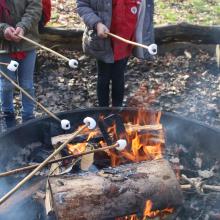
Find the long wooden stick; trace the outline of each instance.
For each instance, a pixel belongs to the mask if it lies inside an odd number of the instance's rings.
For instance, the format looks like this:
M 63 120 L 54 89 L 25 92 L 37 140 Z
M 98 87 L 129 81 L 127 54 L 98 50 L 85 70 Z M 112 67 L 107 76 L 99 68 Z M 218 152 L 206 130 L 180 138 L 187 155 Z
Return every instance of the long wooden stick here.
M 28 93 L 14 81 L 6 74 L 0 70 L 0 75 L 1 75 L 9 81 L 18 89 L 25 95 L 30 99 L 38 106 L 49 115 L 53 118 L 59 122 L 61 122 L 61 119 L 56 116 L 56 115 L 51 112 L 45 107 L 40 103 L 38 102 Z
M 70 59 L 63 55 L 45 46 L 30 39 L 24 36 L 20 35 L 19 36 L 20 38 L 26 41 L 39 47 L 47 51 L 52 53 L 57 56 L 67 61 L 70 61 Z
M 131 41 L 117 35 L 111 33 L 107 33 L 108 35 L 117 39 L 125 43 L 130 44 L 134 46 L 142 47 L 143 48 L 148 49 L 150 48 L 146 45 Z
M 59 162 L 67 159 L 71 159 L 76 158 L 89 154 L 103 151 L 112 149 L 118 146 L 118 144 L 113 144 L 115 145 L 108 146 L 101 148 L 100 148 L 85 152 L 73 155 L 66 156 L 58 159 L 52 160 L 47 162 L 46 165 L 50 165 L 50 164 Z M 33 165 L 32 165 L 15 169 L 7 172 L 1 173 L 0 172 L 0 177 L 4 177 L 8 176 L 22 172 L 23 172 L 27 171 L 32 170 L 39 166 L 39 164 L 35 164 Z
M 9 64 L 10 63 L 0 62 L 0 65 L 3 65 L 8 66 Z
M 204 189 L 213 191 L 220 192 L 220 186 L 214 185 L 209 185 L 203 184 L 205 185 L 201 185 L 201 189 Z M 182 190 L 186 190 L 195 189 L 195 187 L 190 184 L 183 184 L 185 185 L 180 185 Z
M 52 154 L 41 163 L 28 175 L 21 181 L 11 190 L 0 199 L 0 205 L 2 204 L 13 194 L 22 186 L 28 181 L 39 171 L 56 155 L 69 143 L 81 132 L 86 128 L 87 128 L 87 126 L 86 124 L 84 125 L 72 134 L 72 136 L 55 150 Z

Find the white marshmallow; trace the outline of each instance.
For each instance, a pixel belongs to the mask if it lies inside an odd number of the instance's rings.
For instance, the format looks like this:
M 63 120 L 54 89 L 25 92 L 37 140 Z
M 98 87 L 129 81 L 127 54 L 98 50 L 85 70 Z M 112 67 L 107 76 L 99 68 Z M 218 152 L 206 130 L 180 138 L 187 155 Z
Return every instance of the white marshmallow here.
M 157 53 L 157 45 L 156 44 L 152 44 L 148 46 L 148 52 L 152 55 L 156 55 Z
M 127 141 L 124 139 L 120 139 L 117 141 L 118 147 L 115 148 L 119 151 L 121 151 L 125 149 L 127 145 Z
M 74 59 L 70 59 L 69 62 L 69 66 L 72 68 L 77 68 L 78 66 L 78 61 Z
M 70 121 L 66 119 L 62 119 L 64 120 L 61 120 L 61 128 L 64 130 L 69 130 L 71 128 Z
M 86 117 L 86 119 L 85 117 L 83 121 L 91 131 L 93 129 L 96 127 L 96 122 L 93 118 L 89 117 Z
M 12 59 L 10 63 L 7 67 L 7 69 L 13 72 L 14 72 L 18 69 L 19 63 L 13 60 Z

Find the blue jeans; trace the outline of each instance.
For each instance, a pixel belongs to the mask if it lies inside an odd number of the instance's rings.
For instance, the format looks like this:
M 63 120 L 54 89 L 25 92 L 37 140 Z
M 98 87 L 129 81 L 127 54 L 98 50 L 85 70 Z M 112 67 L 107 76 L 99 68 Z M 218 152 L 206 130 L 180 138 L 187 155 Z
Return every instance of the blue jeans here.
M 8 70 L 6 66 L 4 66 L 0 65 L 0 69 L 15 81 L 17 81 L 20 86 L 25 90 L 33 97 L 34 97 L 34 89 L 33 80 L 34 70 L 36 58 L 36 52 L 37 51 L 33 50 L 27 52 L 27 56 L 22 60 L 15 60 L 20 63 L 19 64 L 18 70 L 16 72 L 12 72 Z M 14 90 L 14 86 L 6 79 L 2 76 L 0 76 L 0 87 L 2 111 L 5 113 L 10 114 L 14 114 L 13 98 Z M 22 95 L 22 120 L 25 121 L 34 117 L 33 115 L 34 105 L 33 101 L 32 101 L 27 97 L 23 94 Z M 12 59 L 8 54 L 0 54 L 0 62 L 10 63 Z

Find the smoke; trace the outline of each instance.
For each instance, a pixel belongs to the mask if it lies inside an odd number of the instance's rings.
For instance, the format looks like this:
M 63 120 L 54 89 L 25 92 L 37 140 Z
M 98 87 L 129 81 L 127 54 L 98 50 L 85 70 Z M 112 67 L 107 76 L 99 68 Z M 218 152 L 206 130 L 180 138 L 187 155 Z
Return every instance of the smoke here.
M 43 206 L 38 202 L 40 201 L 35 201 L 32 197 L 33 194 L 42 187 L 45 182 L 42 178 L 38 179 L 33 179 L 33 184 L 31 183 L 28 184 L 13 195 L 6 201 L 1 205 L 0 206 L 0 220 L 37 220 L 35 219 L 41 220 L 45 219 L 44 210 Z M 0 180 L 0 195 L 1 197 L 11 189 L 12 189 L 19 180 L 17 178 L 16 181 L 15 181 L 9 177 L 7 178 L 11 180 L 3 179 L 5 180 Z

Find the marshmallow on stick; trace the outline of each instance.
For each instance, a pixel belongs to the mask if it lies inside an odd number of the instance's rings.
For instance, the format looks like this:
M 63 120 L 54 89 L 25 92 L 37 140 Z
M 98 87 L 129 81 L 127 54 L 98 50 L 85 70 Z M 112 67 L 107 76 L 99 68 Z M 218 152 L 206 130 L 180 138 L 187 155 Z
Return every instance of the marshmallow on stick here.
M 10 63 L 8 63 L 0 62 L 0 65 L 4 65 L 7 66 L 7 69 L 13 72 L 14 72 L 18 69 L 19 65 L 19 63 L 17 61 L 11 60 Z
M 117 35 L 110 33 L 106 33 L 110 36 L 122 41 L 123 42 L 128 43 L 126 44 L 131 44 L 131 45 L 140 47 L 144 48 L 148 50 L 149 54 L 154 55 L 158 54 L 157 53 L 157 45 L 155 44 L 150 44 L 149 46 L 135 42 L 128 40 Z

